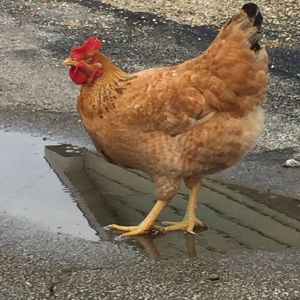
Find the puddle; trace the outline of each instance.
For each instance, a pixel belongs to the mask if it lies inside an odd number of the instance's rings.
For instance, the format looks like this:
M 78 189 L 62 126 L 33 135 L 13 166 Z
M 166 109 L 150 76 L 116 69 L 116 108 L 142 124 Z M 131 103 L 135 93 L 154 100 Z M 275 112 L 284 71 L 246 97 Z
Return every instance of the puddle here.
M 51 230 L 89 239 L 94 240 L 100 239 L 95 234 L 94 230 L 90 227 L 86 219 L 84 219 L 76 204 L 73 200 L 73 197 L 67 187 L 63 185 L 55 173 L 49 168 L 49 164 L 44 160 L 44 147 L 52 141 L 43 141 L 42 138 L 14 132 L 4 132 L 0 131 L 0 191 L 0 211 L 4 211 L 12 215 L 27 218 L 42 225 L 48 226 Z
M 61 232 L 91 240 L 113 239 L 117 234 L 106 231 L 102 228 L 109 223 L 128 224 L 138 224 L 146 215 L 153 205 L 155 197 L 152 183 L 141 173 L 122 169 L 107 163 L 95 153 L 83 148 L 77 148 L 70 145 L 57 145 L 53 142 L 23 134 L 0 132 L 1 153 L 0 160 L 1 165 L 0 184 L 0 210 L 4 210 L 11 214 L 25 217 L 42 224 L 57 232 Z M 125 242 L 144 250 L 147 255 L 153 258 L 192 257 L 207 255 L 214 253 L 232 253 L 248 249 L 280 249 L 300 246 L 300 201 L 285 197 L 260 193 L 235 186 L 224 185 L 218 182 L 205 179 L 197 215 L 209 224 L 209 229 L 199 233 L 195 236 L 182 233 L 170 233 L 163 235 L 139 237 Z M 157 221 L 172 220 L 182 220 L 186 207 L 188 190 L 184 189 L 173 200 Z

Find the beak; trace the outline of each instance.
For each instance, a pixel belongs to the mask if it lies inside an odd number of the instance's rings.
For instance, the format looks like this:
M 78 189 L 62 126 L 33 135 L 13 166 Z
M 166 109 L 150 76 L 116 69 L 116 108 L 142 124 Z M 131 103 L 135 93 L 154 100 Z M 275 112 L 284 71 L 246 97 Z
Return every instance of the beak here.
M 64 65 L 69 66 L 75 66 L 75 68 L 78 64 L 79 63 L 75 60 L 70 58 L 68 58 L 63 61 Z

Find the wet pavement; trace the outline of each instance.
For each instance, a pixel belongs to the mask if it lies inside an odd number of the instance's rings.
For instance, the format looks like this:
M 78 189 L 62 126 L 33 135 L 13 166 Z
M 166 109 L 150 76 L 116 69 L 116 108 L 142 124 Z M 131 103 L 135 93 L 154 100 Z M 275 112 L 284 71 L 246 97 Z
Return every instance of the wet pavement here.
M 67 144 L 60 144 L 24 133 L 0 131 L 0 144 L 2 145 L 0 163 L 2 170 L 1 177 L 0 206 L 2 211 L 12 216 L 25 218 L 58 234 L 66 234 L 92 241 L 108 241 L 114 243 L 119 233 L 105 230 L 105 226 L 112 223 L 118 223 L 126 225 L 137 224 L 148 214 L 155 200 L 153 185 L 144 174 L 133 170 L 127 170 L 111 165 L 95 152 L 84 148 Z M 251 249 L 260 250 L 282 250 L 292 247 L 300 248 L 300 200 L 272 194 L 261 193 L 236 186 L 227 185 L 212 179 L 205 179 L 197 214 L 208 224 L 209 228 L 196 236 L 179 233 L 162 234 L 128 240 L 127 244 L 140 247 L 150 258 L 163 259 L 204 256 L 216 254 L 232 254 Z M 189 190 L 183 189 L 172 201 L 159 218 L 157 222 L 181 220 L 185 212 Z
M 207 179 L 204 183 L 198 213 L 209 225 L 209 229 L 196 236 L 179 233 L 174 233 L 136 239 L 149 256 L 153 258 L 173 258 L 187 255 L 191 258 L 198 255 L 203 256 L 212 253 L 219 253 L 223 254 L 236 253 L 248 249 L 283 249 L 291 247 L 300 247 L 300 200 L 269 194 L 262 194 L 246 189 L 242 190 L 238 187 L 232 188 L 218 182 Z M 103 231 L 103 227 L 112 223 L 131 225 L 138 224 L 147 214 L 153 206 L 155 197 L 152 184 L 144 174 L 130 170 L 122 170 L 105 162 L 99 155 L 83 148 L 79 149 L 70 145 L 50 145 L 45 147 L 45 158 L 65 186 L 69 188 L 75 201 L 90 225 L 101 239 L 111 238 L 114 234 Z M 158 219 L 158 222 L 180 220 L 184 217 L 188 196 L 188 190 L 183 190 L 169 205 Z
M 212 179 L 205 179 L 198 214 L 209 226 L 206 231 L 198 231 L 196 235 L 174 233 L 144 236 L 122 241 L 115 240 L 119 233 L 105 230 L 104 226 L 110 223 L 136 224 L 145 216 L 153 204 L 154 197 L 152 184 L 144 174 L 112 166 L 96 153 L 86 148 L 60 143 L 30 134 L 0 131 L 1 156 L 0 223 L 0 299 L 221 299 L 240 299 L 241 294 L 246 299 L 298 299 L 299 293 L 300 200 L 271 194 L 266 194 L 235 186 L 227 185 Z M 187 201 L 187 190 L 182 190 L 157 220 L 179 220 L 183 217 Z
M 110 223 L 136 224 L 143 219 L 153 204 L 154 194 L 152 183 L 143 174 L 109 165 L 95 152 L 76 115 L 74 100 L 77 92 L 61 62 L 72 46 L 81 42 L 86 36 L 96 32 L 105 40 L 104 49 L 123 68 L 130 71 L 158 65 L 172 64 L 196 55 L 208 45 L 216 32 L 216 27 L 183 25 L 146 13 L 135 13 L 101 4 L 97 1 L 16 1 L 4 0 L 1 4 L 0 19 L 1 39 L 0 58 L 0 244 L 0 300 L 37 299 L 264 299 L 300 299 L 300 254 L 300 179 L 299 168 L 282 168 L 283 161 L 299 154 L 299 77 L 297 65 L 299 61 L 299 49 L 282 46 L 271 48 L 271 78 L 269 98 L 266 107 L 266 129 L 255 150 L 236 166 L 204 181 L 198 214 L 209 226 L 208 230 L 199 232 L 194 236 L 178 233 L 146 236 L 120 242 L 115 239 L 118 233 L 104 230 L 104 226 Z M 162 214 L 158 221 L 182 219 L 187 201 L 187 190 L 183 189 Z M 277 33 L 266 31 L 266 39 Z

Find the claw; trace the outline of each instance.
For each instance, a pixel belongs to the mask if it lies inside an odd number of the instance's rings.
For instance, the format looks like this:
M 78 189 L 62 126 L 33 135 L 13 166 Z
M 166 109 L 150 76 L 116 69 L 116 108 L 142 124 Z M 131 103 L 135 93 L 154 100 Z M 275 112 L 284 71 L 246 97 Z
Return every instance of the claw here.
M 107 231 L 110 231 L 116 228 L 113 227 L 118 225 L 115 224 L 110 224 L 103 227 L 103 229 Z

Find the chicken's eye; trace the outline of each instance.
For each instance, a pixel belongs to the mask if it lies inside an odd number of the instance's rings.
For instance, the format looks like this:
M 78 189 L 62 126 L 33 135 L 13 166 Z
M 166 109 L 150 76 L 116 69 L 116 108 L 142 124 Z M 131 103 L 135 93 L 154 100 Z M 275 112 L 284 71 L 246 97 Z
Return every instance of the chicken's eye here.
M 94 62 L 94 58 L 90 57 L 86 59 L 86 61 L 88 64 L 92 64 Z

